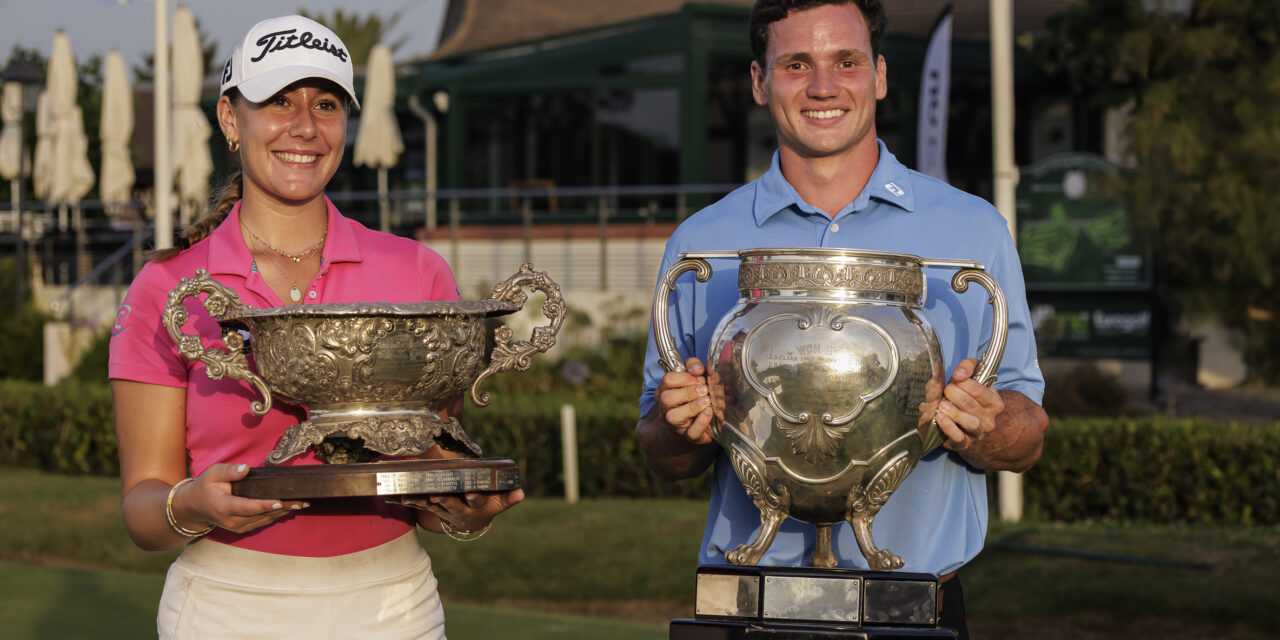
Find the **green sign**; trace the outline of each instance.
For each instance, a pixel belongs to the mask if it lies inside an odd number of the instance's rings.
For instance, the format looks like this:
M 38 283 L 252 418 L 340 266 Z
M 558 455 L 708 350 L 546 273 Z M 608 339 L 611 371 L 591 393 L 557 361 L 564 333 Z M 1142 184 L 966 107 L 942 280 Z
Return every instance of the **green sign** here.
M 1018 248 L 1028 289 L 1093 290 L 1147 290 L 1151 288 L 1151 260 L 1142 239 L 1135 235 L 1123 203 L 1106 193 L 1110 184 L 1123 177 L 1118 167 L 1093 154 L 1069 153 L 1052 156 L 1022 169 L 1017 192 L 1017 212 Z
M 1151 307 L 1146 295 L 1132 295 L 1128 296 L 1070 295 L 1043 292 L 1028 294 L 1028 301 L 1040 357 L 1085 358 L 1148 359 L 1151 352 Z

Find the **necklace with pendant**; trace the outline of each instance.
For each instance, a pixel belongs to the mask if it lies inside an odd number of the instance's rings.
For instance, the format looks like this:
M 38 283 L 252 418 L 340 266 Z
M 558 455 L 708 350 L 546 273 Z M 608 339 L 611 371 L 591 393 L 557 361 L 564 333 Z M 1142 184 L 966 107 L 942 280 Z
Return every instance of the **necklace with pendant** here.
M 250 236 L 262 246 L 279 255 L 290 259 L 295 263 L 299 263 L 305 258 L 319 249 L 324 245 L 327 232 L 327 225 L 319 242 L 300 254 L 291 254 L 274 247 L 258 236 L 240 219 L 241 225 Z M 295 303 L 302 301 L 302 294 L 294 281 L 283 267 L 277 262 L 275 257 L 267 253 L 273 265 L 290 284 L 289 297 Z
M 272 264 L 290 284 L 289 296 L 292 301 L 296 303 L 302 301 L 302 295 L 295 282 L 289 275 L 282 265 L 278 263 L 276 258 L 267 252 L 263 252 Z M 259 239 L 257 240 L 261 244 L 265 244 Z M 257 264 L 255 259 L 254 264 Z
M 294 302 L 300 302 L 302 298 L 301 292 L 296 285 L 296 283 L 288 274 L 280 264 L 276 263 L 274 259 L 270 259 L 273 265 L 290 284 L 289 297 Z M 256 269 L 257 264 L 256 259 L 253 264 Z

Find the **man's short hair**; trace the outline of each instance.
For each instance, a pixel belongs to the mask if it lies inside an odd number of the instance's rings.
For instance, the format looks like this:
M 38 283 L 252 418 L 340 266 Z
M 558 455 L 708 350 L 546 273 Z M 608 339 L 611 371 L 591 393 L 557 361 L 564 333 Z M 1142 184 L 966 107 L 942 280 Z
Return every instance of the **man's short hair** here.
M 757 0 L 750 15 L 749 30 L 751 48 L 757 62 L 763 67 L 768 46 L 768 33 L 769 25 L 785 18 L 792 12 L 805 10 L 827 5 L 854 5 L 860 10 L 869 30 L 873 59 L 877 59 L 879 55 L 880 40 L 886 28 L 887 18 L 881 0 Z

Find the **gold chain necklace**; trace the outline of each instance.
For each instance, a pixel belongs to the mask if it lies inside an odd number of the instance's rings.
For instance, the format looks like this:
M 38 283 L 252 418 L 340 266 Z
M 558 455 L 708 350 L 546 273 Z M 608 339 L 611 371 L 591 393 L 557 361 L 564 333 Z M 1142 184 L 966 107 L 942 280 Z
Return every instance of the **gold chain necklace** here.
M 298 263 L 303 259 L 321 247 L 324 243 L 324 237 L 314 246 L 301 254 L 296 256 L 283 252 L 267 243 L 244 224 L 243 220 L 241 220 L 241 225 L 258 243 L 271 250 Z M 277 263 L 276 259 L 268 254 L 274 266 L 291 285 L 289 293 L 290 298 L 294 303 L 302 301 L 302 295 L 295 282 L 281 265 Z
M 319 249 L 324 245 L 327 233 L 327 224 L 320 240 L 314 245 L 300 254 L 292 254 L 281 250 L 268 243 L 251 230 L 241 218 L 241 225 L 249 234 L 253 238 L 261 244 L 272 251 L 297 263 Z

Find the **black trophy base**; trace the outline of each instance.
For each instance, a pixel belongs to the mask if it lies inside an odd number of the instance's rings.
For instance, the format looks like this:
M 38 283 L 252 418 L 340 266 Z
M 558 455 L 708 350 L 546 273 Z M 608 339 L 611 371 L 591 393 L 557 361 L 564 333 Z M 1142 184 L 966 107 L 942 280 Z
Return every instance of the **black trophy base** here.
M 802 568 L 725 566 L 699 568 L 694 619 L 677 619 L 671 622 L 669 640 L 795 640 L 956 638 L 954 631 L 938 627 L 938 578 L 928 574 Z
M 955 640 L 956 635 L 952 630 L 938 628 L 923 629 L 913 628 L 849 627 L 839 628 L 826 625 L 796 625 L 710 621 L 691 619 L 675 619 L 670 624 L 669 640 L 852 640 L 856 639 L 879 640 L 918 639 L 922 638 Z

